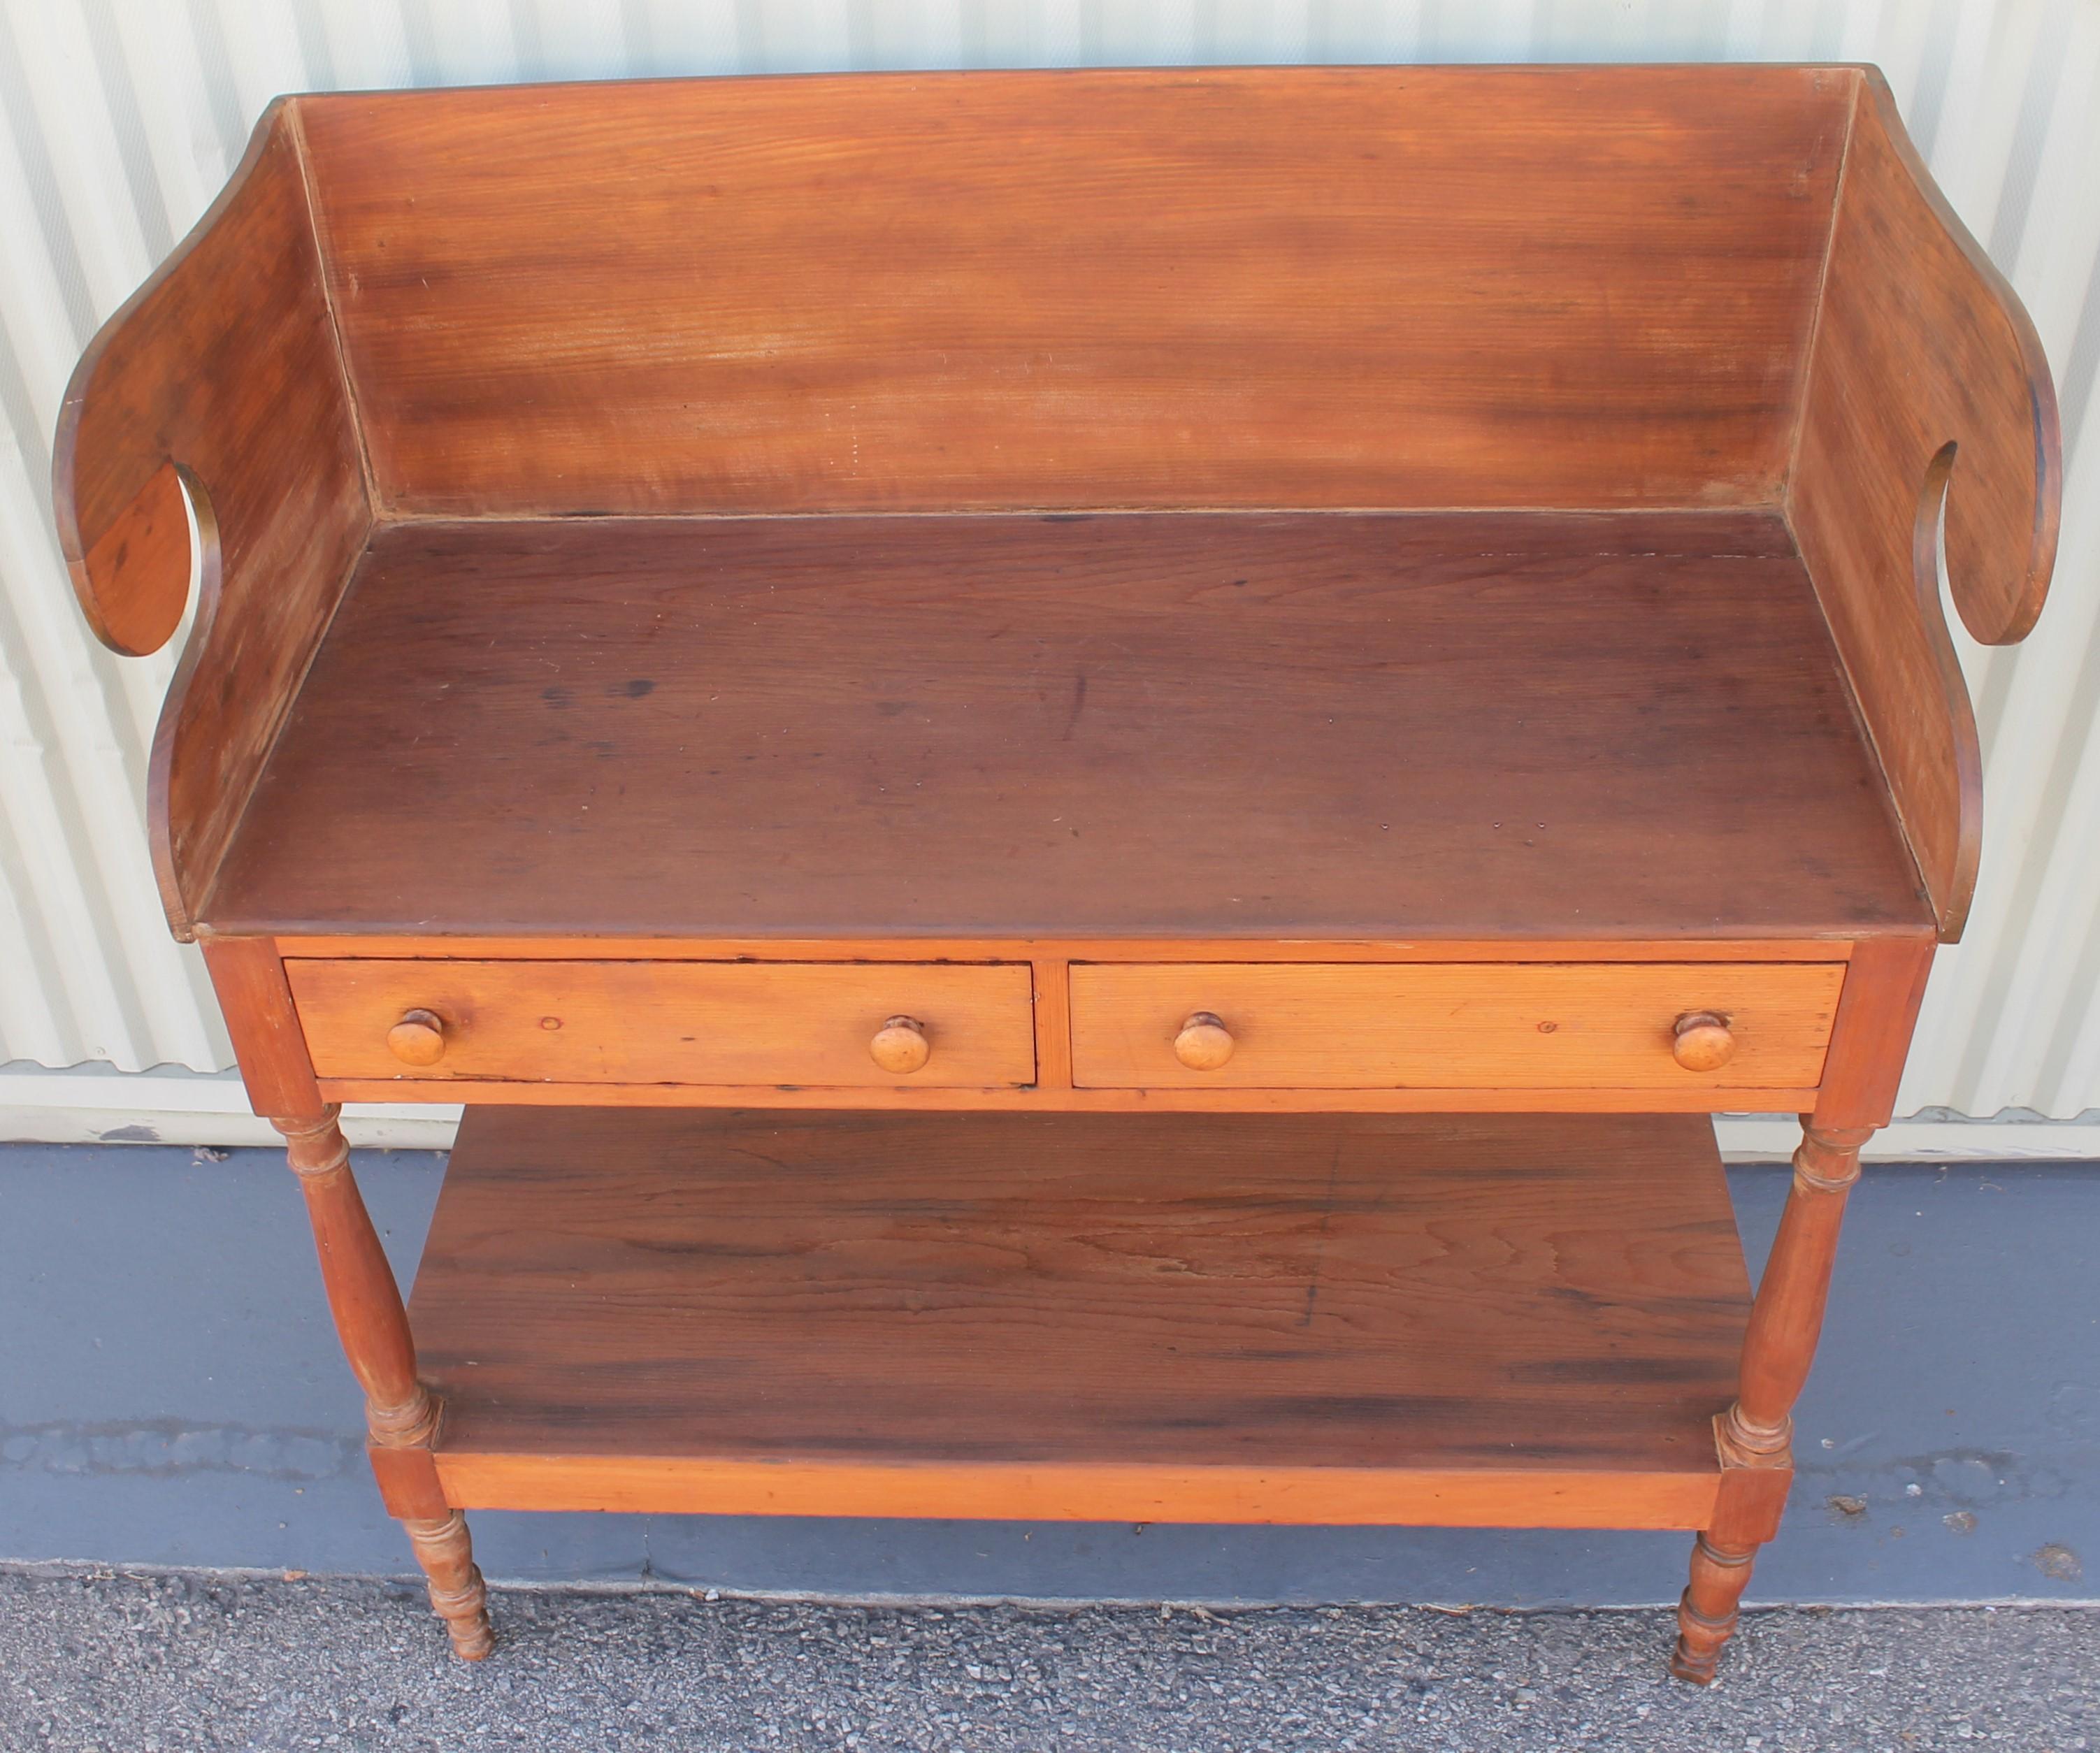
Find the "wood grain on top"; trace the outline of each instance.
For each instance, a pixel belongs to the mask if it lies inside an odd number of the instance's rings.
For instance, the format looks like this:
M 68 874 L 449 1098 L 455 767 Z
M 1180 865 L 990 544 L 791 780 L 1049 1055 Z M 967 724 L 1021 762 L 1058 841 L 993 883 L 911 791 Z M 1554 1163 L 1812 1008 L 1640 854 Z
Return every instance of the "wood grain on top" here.
M 1594 506 L 1773 502 L 1780 494 L 1855 73 L 1846 68 L 1262 68 L 710 80 L 301 99 L 337 307 L 382 506 L 397 514 L 1212 506 Z
M 1732 1398 L 1749 1291 L 1711 1126 L 1703 1117 L 902 1116 L 472 1108 L 463 1122 L 410 1302 L 421 1370 L 447 1404 L 439 1452 L 1019 1464 L 1088 1462 L 1276 1469 L 1427 1466 L 1712 1473 L 1711 1420 Z
M 689 936 L 1783 937 L 1916 931 L 1929 922 L 1801 566 L 1776 515 L 1233 515 L 547 522 L 405 526 L 382 531 L 304 687 L 208 913 L 223 931 L 562 933 Z

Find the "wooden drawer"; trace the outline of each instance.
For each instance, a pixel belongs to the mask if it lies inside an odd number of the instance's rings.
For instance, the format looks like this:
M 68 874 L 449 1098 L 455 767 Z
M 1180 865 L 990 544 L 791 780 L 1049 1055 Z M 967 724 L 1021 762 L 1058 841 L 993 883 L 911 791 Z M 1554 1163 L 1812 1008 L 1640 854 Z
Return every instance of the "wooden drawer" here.
M 1070 972 L 1074 1080 L 1079 1087 L 1295 1088 L 1804 1089 L 1818 1083 L 1845 967 L 1842 963 L 1734 964 L 1074 964 Z M 1706 1012 L 1725 1027 L 1729 1057 L 1715 1070 L 1685 1069 L 1676 1057 L 1678 1021 Z M 1198 1038 L 1176 1045 L 1189 1019 L 1208 1012 L 1229 1039 L 1200 1028 Z M 1227 1053 L 1222 1062 L 1199 1069 L 1182 1063 L 1181 1051 L 1199 1061 Z
M 974 1087 L 1027 1086 L 1035 1080 L 1031 971 L 1026 965 L 298 959 L 285 963 L 316 1073 L 325 1079 L 495 1080 L 578 1083 Z M 890 1018 L 918 1024 L 929 1051 L 919 1069 L 898 1072 L 878 1064 L 871 1045 Z M 435 1024 L 412 1028 L 403 1046 L 418 1057 L 436 1049 L 430 1064 L 404 1061 L 389 1037 L 411 1012 L 425 1012 Z

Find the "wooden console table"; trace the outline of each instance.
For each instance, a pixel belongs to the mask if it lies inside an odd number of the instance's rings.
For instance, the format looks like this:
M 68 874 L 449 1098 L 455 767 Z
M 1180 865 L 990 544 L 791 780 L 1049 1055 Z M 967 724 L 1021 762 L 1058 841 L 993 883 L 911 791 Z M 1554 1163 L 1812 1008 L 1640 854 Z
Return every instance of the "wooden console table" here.
M 57 517 L 82 605 L 109 645 L 145 654 L 175 631 L 201 553 L 198 614 L 152 751 L 152 851 L 174 930 L 202 943 L 254 1103 L 289 1139 L 345 1349 L 368 1397 L 373 1465 L 464 1657 L 492 1645 L 462 1511 L 476 1508 L 1679 1528 L 1698 1533 L 1674 1668 L 1707 1680 L 1790 1482 L 1789 1434 L 1862 1143 L 1887 1119 L 1935 942 L 1959 933 L 1979 857 L 1978 740 L 1940 600 L 1982 641 L 2017 641 L 2039 613 L 2054 553 L 2060 461 L 2050 378 L 2025 315 L 1932 187 L 1871 68 L 1747 67 L 1083 73 L 690 81 L 288 99 L 271 108 L 225 195 L 82 361 L 58 433 Z M 469 1105 L 406 1310 L 351 1177 L 338 1104 L 408 1099 Z M 1780 1238 L 1753 1301 L 1706 1114 L 1745 1108 L 1807 1117 Z

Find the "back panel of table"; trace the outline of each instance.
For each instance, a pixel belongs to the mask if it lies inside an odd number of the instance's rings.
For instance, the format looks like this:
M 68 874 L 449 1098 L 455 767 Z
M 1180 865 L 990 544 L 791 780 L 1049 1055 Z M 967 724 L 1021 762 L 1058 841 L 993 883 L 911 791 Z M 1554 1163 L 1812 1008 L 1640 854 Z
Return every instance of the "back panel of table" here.
M 333 299 L 383 509 L 428 513 L 1218 506 L 1595 506 L 1771 502 L 1784 474 L 1855 75 L 1844 68 L 1248 69 L 686 81 L 625 86 L 615 106 L 592 86 L 301 99 Z

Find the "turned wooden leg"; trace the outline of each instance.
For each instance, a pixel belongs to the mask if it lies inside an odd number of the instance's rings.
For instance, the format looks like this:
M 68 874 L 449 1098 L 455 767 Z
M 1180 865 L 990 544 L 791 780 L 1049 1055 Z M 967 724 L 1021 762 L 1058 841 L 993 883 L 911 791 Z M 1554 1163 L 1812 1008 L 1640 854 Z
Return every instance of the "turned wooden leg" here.
M 1689 1581 L 1679 1607 L 1679 1635 L 1670 1670 L 1678 1677 L 1704 1686 L 1714 1678 L 1720 1649 L 1736 1628 L 1739 1603 L 1751 1573 L 1756 1553 L 1755 1545 L 1733 1549 L 1715 1546 L 1703 1532 L 1696 1542 Z
M 1756 1294 L 1744 1342 L 1737 1399 L 1717 1422 L 1716 1442 L 1723 1468 L 1722 1494 L 1714 1526 L 1699 1535 L 1679 1615 L 1679 1635 L 1670 1670 L 1680 1678 L 1703 1685 L 1713 1680 L 1720 1649 L 1736 1628 L 1738 1605 L 1760 1544 L 1775 1531 L 1792 1469 L 1792 1407 L 1806 1381 L 1819 1341 L 1845 1204 L 1859 1173 L 1859 1155 L 1873 1128 L 1821 1129 L 1805 1116 L 1803 1142 L 1793 1156 L 1793 1178 L 1776 1240 Z
M 324 1283 L 345 1355 L 365 1394 L 369 1454 L 390 1509 L 402 1521 L 418 1561 L 429 1577 L 431 1603 L 447 1623 L 455 1652 L 465 1659 L 480 1660 L 492 1647 L 483 1581 L 474 1564 L 464 1517 L 443 1501 L 430 1455 L 440 1410 L 435 1398 L 417 1376 L 412 1339 L 396 1282 L 357 1187 L 334 1105 L 316 1117 L 271 1120 L 287 1141 L 288 1158 L 302 1185 L 319 1254 Z
M 456 1654 L 473 1662 L 487 1657 L 493 1645 L 492 1632 L 487 1612 L 485 1583 L 472 1557 L 470 1540 L 463 1513 L 456 1509 L 443 1519 L 404 1518 L 402 1524 L 429 1581 L 429 1595 L 434 1609 L 446 1622 Z
M 1803 1142 L 1794 1154 L 1792 1185 L 1746 1330 L 1736 1401 L 1723 1420 L 1725 1445 L 1744 1457 L 1789 1455 L 1792 1434 L 1791 1409 L 1807 1380 L 1820 1337 L 1845 1205 L 1860 1173 L 1860 1152 L 1873 1129 L 1820 1130 L 1805 1118 Z

